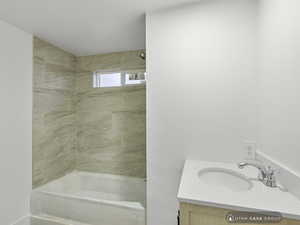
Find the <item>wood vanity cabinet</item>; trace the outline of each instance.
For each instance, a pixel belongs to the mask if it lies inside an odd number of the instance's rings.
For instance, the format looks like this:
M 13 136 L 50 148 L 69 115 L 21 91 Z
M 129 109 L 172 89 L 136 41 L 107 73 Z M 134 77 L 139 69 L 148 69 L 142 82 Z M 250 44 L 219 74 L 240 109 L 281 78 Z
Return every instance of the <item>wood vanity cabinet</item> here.
M 225 220 L 226 216 L 228 212 L 232 211 L 233 210 L 228 210 L 221 208 L 210 207 L 198 205 L 196 205 L 188 203 L 180 203 L 180 225 L 246 225 L 250 223 L 230 223 Z M 278 223 L 254 223 L 252 224 L 269 225 L 300 225 L 300 220 L 287 219 L 285 218 Z

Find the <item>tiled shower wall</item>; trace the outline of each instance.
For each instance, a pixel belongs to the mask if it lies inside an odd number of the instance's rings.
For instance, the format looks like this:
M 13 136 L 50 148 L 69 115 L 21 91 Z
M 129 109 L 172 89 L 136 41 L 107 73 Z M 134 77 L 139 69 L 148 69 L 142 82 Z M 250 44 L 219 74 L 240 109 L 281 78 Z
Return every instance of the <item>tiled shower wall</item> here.
M 146 92 L 145 85 L 134 86 L 130 87 L 106 88 L 92 88 L 92 75 L 94 71 L 126 71 L 145 70 L 145 61 L 138 57 L 140 51 L 132 51 L 130 52 L 113 53 L 102 55 L 79 57 L 77 65 L 76 93 L 77 99 L 76 103 L 77 131 L 77 152 L 76 169 L 94 172 L 107 173 L 131 176 L 142 177 L 146 177 Z
M 145 140 L 146 108 L 145 85 L 115 88 L 92 88 L 92 75 L 94 71 L 126 71 L 145 70 L 145 61 L 138 57 L 139 51 L 124 52 L 82 57 L 76 57 L 42 40 L 34 38 L 34 84 L 33 97 L 34 101 L 33 112 L 33 187 L 39 186 L 63 175 L 75 169 L 96 172 L 142 177 L 146 177 L 146 153 Z
M 75 128 L 75 114 L 74 95 L 75 75 L 76 57 L 48 43 L 37 38 L 34 38 L 34 44 L 33 93 L 33 187 L 39 186 L 63 175 L 69 171 L 73 170 L 75 163 L 75 139 L 76 135 Z

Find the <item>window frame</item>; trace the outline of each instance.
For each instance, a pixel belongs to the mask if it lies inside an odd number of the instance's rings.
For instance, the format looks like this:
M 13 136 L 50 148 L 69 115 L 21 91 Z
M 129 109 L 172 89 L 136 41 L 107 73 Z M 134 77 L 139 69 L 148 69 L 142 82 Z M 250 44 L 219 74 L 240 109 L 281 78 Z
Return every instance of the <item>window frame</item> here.
M 112 71 L 98 70 L 94 72 L 93 71 L 92 77 L 93 75 L 92 86 L 94 88 L 119 88 L 129 86 L 134 86 L 145 85 L 146 83 L 146 71 L 141 69 L 139 70 L 135 70 L 117 71 Z M 97 77 L 103 75 L 107 75 L 110 74 L 120 74 L 120 86 L 107 86 L 101 87 L 101 79 L 97 81 L 96 80 Z M 145 80 L 141 80 L 140 79 L 141 83 L 135 84 L 126 84 L 126 74 L 131 73 L 142 73 L 140 72 L 145 73 Z

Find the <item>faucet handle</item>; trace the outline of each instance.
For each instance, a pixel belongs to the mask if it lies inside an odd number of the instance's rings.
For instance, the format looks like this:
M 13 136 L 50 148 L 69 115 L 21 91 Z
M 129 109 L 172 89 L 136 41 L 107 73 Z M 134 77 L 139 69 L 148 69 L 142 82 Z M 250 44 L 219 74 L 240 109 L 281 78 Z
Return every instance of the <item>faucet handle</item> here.
M 276 181 L 276 177 L 275 174 L 277 171 L 278 170 L 274 169 L 270 166 L 268 166 L 267 173 L 266 181 L 266 185 L 270 187 L 277 187 Z
M 270 174 L 274 174 L 275 171 L 274 170 L 271 166 L 267 166 L 267 173 Z
M 267 173 L 270 175 L 276 175 L 274 174 L 279 173 L 279 170 L 276 169 L 270 166 L 268 166 L 267 169 Z

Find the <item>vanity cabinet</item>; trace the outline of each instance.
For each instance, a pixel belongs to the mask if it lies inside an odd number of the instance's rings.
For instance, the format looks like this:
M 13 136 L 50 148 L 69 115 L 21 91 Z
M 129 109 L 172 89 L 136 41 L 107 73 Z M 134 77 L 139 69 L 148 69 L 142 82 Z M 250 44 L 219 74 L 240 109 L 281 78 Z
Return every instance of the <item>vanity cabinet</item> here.
M 227 222 L 225 218 L 228 213 L 232 211 L 233 210 L 229 210 L 221 208 L 210 207 L 185 203 L 181 202 L 183 203 L 180 203 L 180 225 L 231 225 L 229 224 L 236 225 L 243 225 L 238 223 L 231 223 Z M 275 223 L 254 223 L 252 224 L 269 225 L 300 225 L 300 220 L 287 219 L 285 218 L 280 221 L 281 222 Z M 244 223 L 242 224 L 245 225 L 250 224 L 248 223 Z

